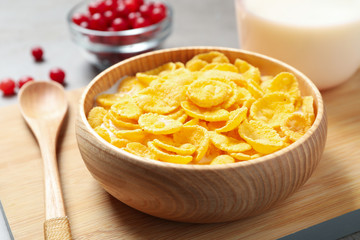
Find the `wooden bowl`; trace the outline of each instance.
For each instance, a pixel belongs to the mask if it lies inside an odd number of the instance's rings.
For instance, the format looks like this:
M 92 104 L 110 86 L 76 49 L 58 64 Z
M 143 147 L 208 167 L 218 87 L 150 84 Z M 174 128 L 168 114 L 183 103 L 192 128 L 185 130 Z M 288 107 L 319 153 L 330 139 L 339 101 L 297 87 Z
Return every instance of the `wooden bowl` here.
M 324 148 L 327 132 L 327 121 L 321 95 L 313 83 L 304 75 L 290 66 L 277 60 L 262 55 L 235 49 L 212 47 L 187 47 L 156 51 L 140 55 L 121 62 L 107 69 L 92 80 L 83 93 L 80 104 L 80 112 L 76 122 L 76 132 L 78 144 L 82 157 L 88 169 L 96 180 L 113 196 L 127 205 L 145 213 L 165 219 L 185 222 L 206 223 L 230 221 L 261 213 L 297 190 L 307 181 L 320 161 Z M 186 62 L 195 55 L 214 50 L 222 52 L 233 62 L 235 58 L 240 58 L 258 67 L 263 74 L 275 75 L 282 71 L 291 72 L 297 76 L 302 95 L 312 95 L 315 103 L 316 118 L 312 126 L 305 135 L 296 142 L 285 148 L 276 152 L 257 159 L 225 165 L 183 165 L 144 159 L 126 152 L 108 143 L 96 134 L 87 121 L 86 117 L 94 103 L 94 99 L 98 94 L 107 90 L 125 75 L 133 75 L 137 72 L 151 69 L 170 61 L 177 61 Z

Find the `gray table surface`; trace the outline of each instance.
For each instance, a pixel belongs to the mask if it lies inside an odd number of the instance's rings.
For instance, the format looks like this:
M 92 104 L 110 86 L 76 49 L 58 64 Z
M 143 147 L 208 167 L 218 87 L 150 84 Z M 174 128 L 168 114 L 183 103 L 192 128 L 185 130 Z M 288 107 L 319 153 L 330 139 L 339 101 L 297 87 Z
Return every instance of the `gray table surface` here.
M 71 40 L 66 20 L 66 15 L 70 8 L 78 2 L 74 0 L 60 0 L 56 1 L 42 0 L 14 0 L 0 0 L 0 79 L 10 77 L 16 80 L 25 75 L 29 75 L 39 80 L 48 80 L 49 70 L 53 67 L 62 67 L 66 73 L 66 91 L 86 86 L 99 71 L 86 61 L 80 50 Z M 167 0 L 173 6 L 174 16 L 173 32 L 161 48 L 168 48 L 186 46 L 217 46 L 239 48 L 234 5 L 234 0 Z M 34 45 L 39 45 L 43 47 L 45 61 L 38 63 L 34 62 L 30 52 Z M 0 107 L 17 103 L 17 96 L 4 97 L 0 91 Z

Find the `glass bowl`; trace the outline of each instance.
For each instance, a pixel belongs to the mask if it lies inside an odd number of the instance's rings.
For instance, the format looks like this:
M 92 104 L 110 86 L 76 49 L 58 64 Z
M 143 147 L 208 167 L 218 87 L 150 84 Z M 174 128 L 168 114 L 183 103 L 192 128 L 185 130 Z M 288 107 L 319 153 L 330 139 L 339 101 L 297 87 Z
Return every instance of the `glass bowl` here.
M 138 54 L 157 49 L 171 33 L 172 29 L 172 24 L 173 12 L 171 6 L 165 1 L 157 1 L 164 4 L 167 9 L 167 14 L 165 19 L 158 23 L 146 27 L 120 31 L 101 31 L 84 28 L 76 24 L 72 20 L 72 16 L 76 13 L 86 13 L 88 4 L 92 2 L 87 0 L 75 5 L 70 11 L 67 16 L 67 20 L 72 40 L 81 48 L 84 55 L 90 62 L 100 69 L 104 69 L 120 61 Z

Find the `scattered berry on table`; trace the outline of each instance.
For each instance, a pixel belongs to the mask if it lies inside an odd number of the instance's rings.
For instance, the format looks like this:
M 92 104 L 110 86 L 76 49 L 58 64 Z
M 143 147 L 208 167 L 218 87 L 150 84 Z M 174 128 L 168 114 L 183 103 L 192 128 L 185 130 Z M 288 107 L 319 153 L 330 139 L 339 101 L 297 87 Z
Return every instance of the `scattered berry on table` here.
M 14 95 L 15 93 L 15 89 L 16 85 L 14 80 L 10 78 L 5 78 L 0 81 L 0 90 L 2 90 L 4 95 L 7 96 Z
M 65 72 L 60 68 L 55 67 L 57 68 L 52 68 L 49 73 L 50 79 L 59 83 L 62 84 L 64 83 L 65 76 Z
M 31 50 L 32 56 L 34 57 L 35 61 L 37 61 L 38 62 L 43 60 L 43 49 L 41 47 L 37 46 L 35 48 L 34 46 Z
M 25 83 L 35 80 L 30 76 L 24 76 L 20 78 L 18 82 L 18 87 L 21 88 Z

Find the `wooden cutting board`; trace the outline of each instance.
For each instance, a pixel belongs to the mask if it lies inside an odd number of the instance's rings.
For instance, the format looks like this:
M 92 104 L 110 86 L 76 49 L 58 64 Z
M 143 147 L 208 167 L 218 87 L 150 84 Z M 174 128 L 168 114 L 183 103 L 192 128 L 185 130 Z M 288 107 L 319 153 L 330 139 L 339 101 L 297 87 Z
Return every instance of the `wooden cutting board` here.
M 77 112 L 77 105 L 82 89 L 68 92 L 70 107 L 68 117 L 65 123 L 66 130 L 61 134 L 58 149 L 59 165 L 66 209 L 70 219 L 73 236 L 76 240 L 109 239 L 276 239 L 360 208 L 360 69 L 351 79 L 339 87 L 322 92 L 328 115 L 329 124 L 327 144 L 321 162 L 312 176 L 300 190 L 287 199 L 261 215 L 233 222 L 212 224 L 193 224 L 172 222 L 156 218 L 137 211 L 125 205 L 106 193 L 92 177 L 87 170 L 78 151 L 75 135 L 74 123 Z M 22 118 L 17 105 L 0 108 L 0 197 L 15 239 L 42 239 L 43 233 L 44 210 L 42 164 L 40 153 L 35 139 Z

